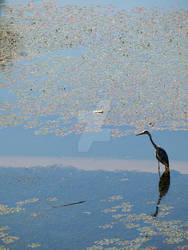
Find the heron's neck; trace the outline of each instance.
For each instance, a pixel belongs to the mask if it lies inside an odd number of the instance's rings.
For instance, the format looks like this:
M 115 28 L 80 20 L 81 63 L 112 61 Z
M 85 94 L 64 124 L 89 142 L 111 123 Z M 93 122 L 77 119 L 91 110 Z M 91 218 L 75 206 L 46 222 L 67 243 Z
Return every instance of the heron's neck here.
M 154 142 L 151 136 L 151 134 L 148 134 L 149 137 L 152 144 L 155 148 L 156 150 L 158 147 Z

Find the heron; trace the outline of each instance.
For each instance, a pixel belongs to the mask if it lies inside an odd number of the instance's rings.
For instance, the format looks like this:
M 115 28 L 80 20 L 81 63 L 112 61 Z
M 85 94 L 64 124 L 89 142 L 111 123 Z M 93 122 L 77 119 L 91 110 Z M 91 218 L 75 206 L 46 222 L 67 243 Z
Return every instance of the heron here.
M 156 157 L 158 161 L 158 167 L 159 177 L 160 175 L 160 164 L 161 162 L 164 166 L 165 164 L 165 169 L 169 169 L 169 163 L 168 156 L 166 152 L 163 148 L 160 147 L 155 144 L 149 131 L 146 130 L 140 133 L 136 134 L 137 136 L 146 134 L 147 135 L 149 136 L 151 142 L 155 149 Z

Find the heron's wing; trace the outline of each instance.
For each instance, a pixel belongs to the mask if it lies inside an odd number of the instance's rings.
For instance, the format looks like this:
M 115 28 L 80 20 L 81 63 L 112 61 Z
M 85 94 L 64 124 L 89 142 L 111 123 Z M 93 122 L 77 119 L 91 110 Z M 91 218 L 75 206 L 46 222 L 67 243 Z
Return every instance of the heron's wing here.
M 168 167 L 169 163 L 168 156 L 164 149 L 160 148 L 159 147 L 156 151 L 156 156 L 159 161 L 165 165 L 167 165 Z

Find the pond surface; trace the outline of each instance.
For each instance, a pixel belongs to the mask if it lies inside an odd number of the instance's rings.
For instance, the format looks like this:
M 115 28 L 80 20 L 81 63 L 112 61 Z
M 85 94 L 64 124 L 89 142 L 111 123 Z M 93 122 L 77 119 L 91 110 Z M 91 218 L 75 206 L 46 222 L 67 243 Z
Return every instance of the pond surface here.
M 187 130 L 187 57 L 186 53 L 187 47 L 187 8 L 173 8 L 161 10 L 160 8 L 136 8 L 132 10 L 120 9 L 112 6 L 92 5 L 81 6 L 77 5 L 65 5 L 60 7 L 58 3 L 33 1 L 28 3 L 14 3 L 5 5 L 1 20 L 1 70 L 0 74 L 1 80 L 2 99 L 0 104 L 1 112 L 0 125 L 4 127 L 22 125 L 26 128 L 34 129 L 36 134 L 46 134 L 51 133 L 61 137 L 72 134 L 103 132 L 103 141 L 108 140 L 110 136 L 117 137 L 131 133 L 141 129 L 160 130 L 164 129 L 175 130 Z
M 182 174 L 176 171 L 172 171 L 161 176 L 160 183 L 158 174 L 146 172 L 126 171 L 111 171 L 95 170 L 91 171 L 81 170 L 71 167 L 58 167 L 56 164 L 54 167 L 12 168 L 1 168 L 0 173 L 1 203 L 0 207 L 1 225 L 1 245 L 12 249 L 27 249 L 31 248 L 48 249 L 104 249 L 108 248 L 119 249 L 128 249 L 132 248 L 137 249 L 186 249 L 188 240 L 187 200 L 188 174 Z
M 187 1 L 141 1 L 116 1 L 116 5 L 110 1 L 48 1 L 28 0 L 6 1 L 0 0 L 0 220 L 0 249 L 132 249 L 188 249 L 188 150 L 187 48 L 187 28 L 188 22 Z M 170 171 L 161 166 L 160 178 L 153 148 L 147 136 L 135 137 L 136 133 L 145 129 L 150 131 L 155 142 L 165 148 L 170 160 Z

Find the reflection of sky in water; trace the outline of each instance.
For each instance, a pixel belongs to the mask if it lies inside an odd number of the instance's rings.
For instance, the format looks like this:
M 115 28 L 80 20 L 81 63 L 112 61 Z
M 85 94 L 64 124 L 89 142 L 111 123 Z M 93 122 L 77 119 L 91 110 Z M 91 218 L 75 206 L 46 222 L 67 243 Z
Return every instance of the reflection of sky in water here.
M 176 249 L 187 244 L 187 205 L 186 194 L 188 182 L 188 175 L 183 175 L 175 171 L 171 171 L 170 187 L 168 192 L 162 199 L 158 211 L 157 217 L 153 218 L 151 215 L 155 212 L 157 202 L 159 197 L 158 188 L 159 179 L 157 174 L 149 173 L 140 173 L 128 171 L 115 172 L 95 171 L 88 171 L 78 170 L 74 168 L 60 168 L 56 166 L 52 168 L 35 168 L 23 169 L 17 168 L 11 169 L 5 168 L 0 169 L 1 173 L 0 178 L 1 198 L 0 202 L 1 229 L 1 244 L 5 246 L 5 242 L 12 239 L 12 244 L 10 246 L 14 249 L 24 249 L 29 245 L 38 245 L 42 250 L 51 249 L 84 249 L 95 245 L 103 247 L 117 247 L 117 249 L 121 249 L 126 246 L 130 247 L 126 249 L 138 249 L 151 246 L 161 249 Z M 69 205 L 80 201 L 87 201 L 81 204 Z
M 134 135 L 129 135 L 118 138 L 112 138 L 108 141 L 100 142 L 94 140 L 87 152 L 79 152 L 78 147 L 81 135 L 71 135 L 63 137 L 55 136 L 53 134 L 41 135 L 34 135 L 34 131 L 29 129 L 24 130 L 20 127 L 1 129 L 0 132 L 1 141 L 0 146 L 0 155 L 25 156 L 42 156 L 61 157 L 65 156 L 84 157 L 97 157 L 132 159 L 146 159 L 155 160 L 154 149 L 151 144 L 148 137 L 144 136 L 139 138 Z M 153 132 L 153 138 L 157 144 L 163 147 L 167 152 L 171 161 L 188 161 L 188 156 L 187 152 L 188 142 L 187 132 L 179 131 L 176 132 L 162 131 Z

